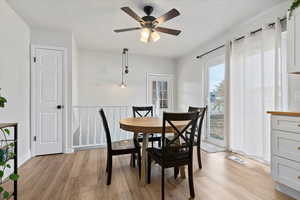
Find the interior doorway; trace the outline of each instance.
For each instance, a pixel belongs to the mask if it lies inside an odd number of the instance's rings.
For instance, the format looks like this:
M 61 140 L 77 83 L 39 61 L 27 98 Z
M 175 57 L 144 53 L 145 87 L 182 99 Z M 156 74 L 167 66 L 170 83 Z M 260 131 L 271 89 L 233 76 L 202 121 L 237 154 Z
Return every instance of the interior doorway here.
M 66 50 L 62 48 L 48 47 L 36 46 L 32 46 L 31 84 L 31 114 L 32 136 L 32 145 L 33 155 L 40 155 L 62 153 L 63 151 L 63 133 L 64 123 L 63 84 L 63 74 L 66 63 Z

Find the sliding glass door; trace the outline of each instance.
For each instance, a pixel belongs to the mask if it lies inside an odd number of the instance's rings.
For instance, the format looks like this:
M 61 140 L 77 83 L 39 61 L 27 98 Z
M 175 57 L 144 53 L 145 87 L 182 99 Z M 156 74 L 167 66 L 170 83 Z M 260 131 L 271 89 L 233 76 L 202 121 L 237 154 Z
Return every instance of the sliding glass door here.
M 208 116 L 207 123 L 207 134 L 206 136 L 208 141 L 217 145 L 221 146 L 225 146 L 224 115 L 224 105 L 225 89 L 224 85 L 225 81 L 225 56 L 221 56 L 211 59 L 207 63 L 207 87 L 206 85 L 207 93 Z

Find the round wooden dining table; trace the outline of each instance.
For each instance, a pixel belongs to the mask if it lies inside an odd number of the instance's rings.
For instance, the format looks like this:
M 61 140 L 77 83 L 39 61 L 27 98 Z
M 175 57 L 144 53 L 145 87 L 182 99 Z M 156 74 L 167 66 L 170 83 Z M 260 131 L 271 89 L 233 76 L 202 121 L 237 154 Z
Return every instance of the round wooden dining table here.
M 147 181 L 147 168 L 148 166 L 147 161 L 148 161 L 147 157 L 147 153 L 146 149 L 148 148 L 148 144 L 149 134 L 160 133 L 162 133 L 163 127 L 163 122 L 161 118 L 155 117 L 142 117 L 140 118 L 128 118 L 120 120 L 120 127 L 121 129 L 127 131 L 132 132 L 136 135 L 134 136 L 137 137 L 137 134 L 142 134 L 143 138 L 142 148 L 141 177 L 141 182 L 144 186 Z M 177 129 L 183 128 L 187 125 L 187 121 L 180 121 L 176 122 L 173 122 Z M 174 131 L 172 127 L 168 124 L 166 124 L 166 133 L 174 133 Z M 182 167 L 180 169 L 181 177 L 185 179 L 185 169 L 186 168 Z

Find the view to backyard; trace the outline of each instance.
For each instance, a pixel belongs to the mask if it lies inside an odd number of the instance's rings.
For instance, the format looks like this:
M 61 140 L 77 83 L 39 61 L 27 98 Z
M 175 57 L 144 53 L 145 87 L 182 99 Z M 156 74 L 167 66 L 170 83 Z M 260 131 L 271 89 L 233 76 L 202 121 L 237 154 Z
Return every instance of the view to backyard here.
M 224 128 L 224 64 L 220 64 L 213 66 L 209 67 L 209 101 L 210 99 L 209 106 L 209 123 L 210 137 L 217 139 L 223 140 L 224 138 L 223 132 Z

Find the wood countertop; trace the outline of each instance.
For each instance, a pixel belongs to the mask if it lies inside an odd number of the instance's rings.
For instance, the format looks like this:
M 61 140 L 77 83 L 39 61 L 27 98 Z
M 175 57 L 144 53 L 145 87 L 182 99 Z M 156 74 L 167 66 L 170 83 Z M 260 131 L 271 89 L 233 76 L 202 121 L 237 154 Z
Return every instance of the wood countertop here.
M 300 117 L 300 112 L 285 111 L 267 111 L 268 114 L 276 115 L 291 116 L 296 117 Z

